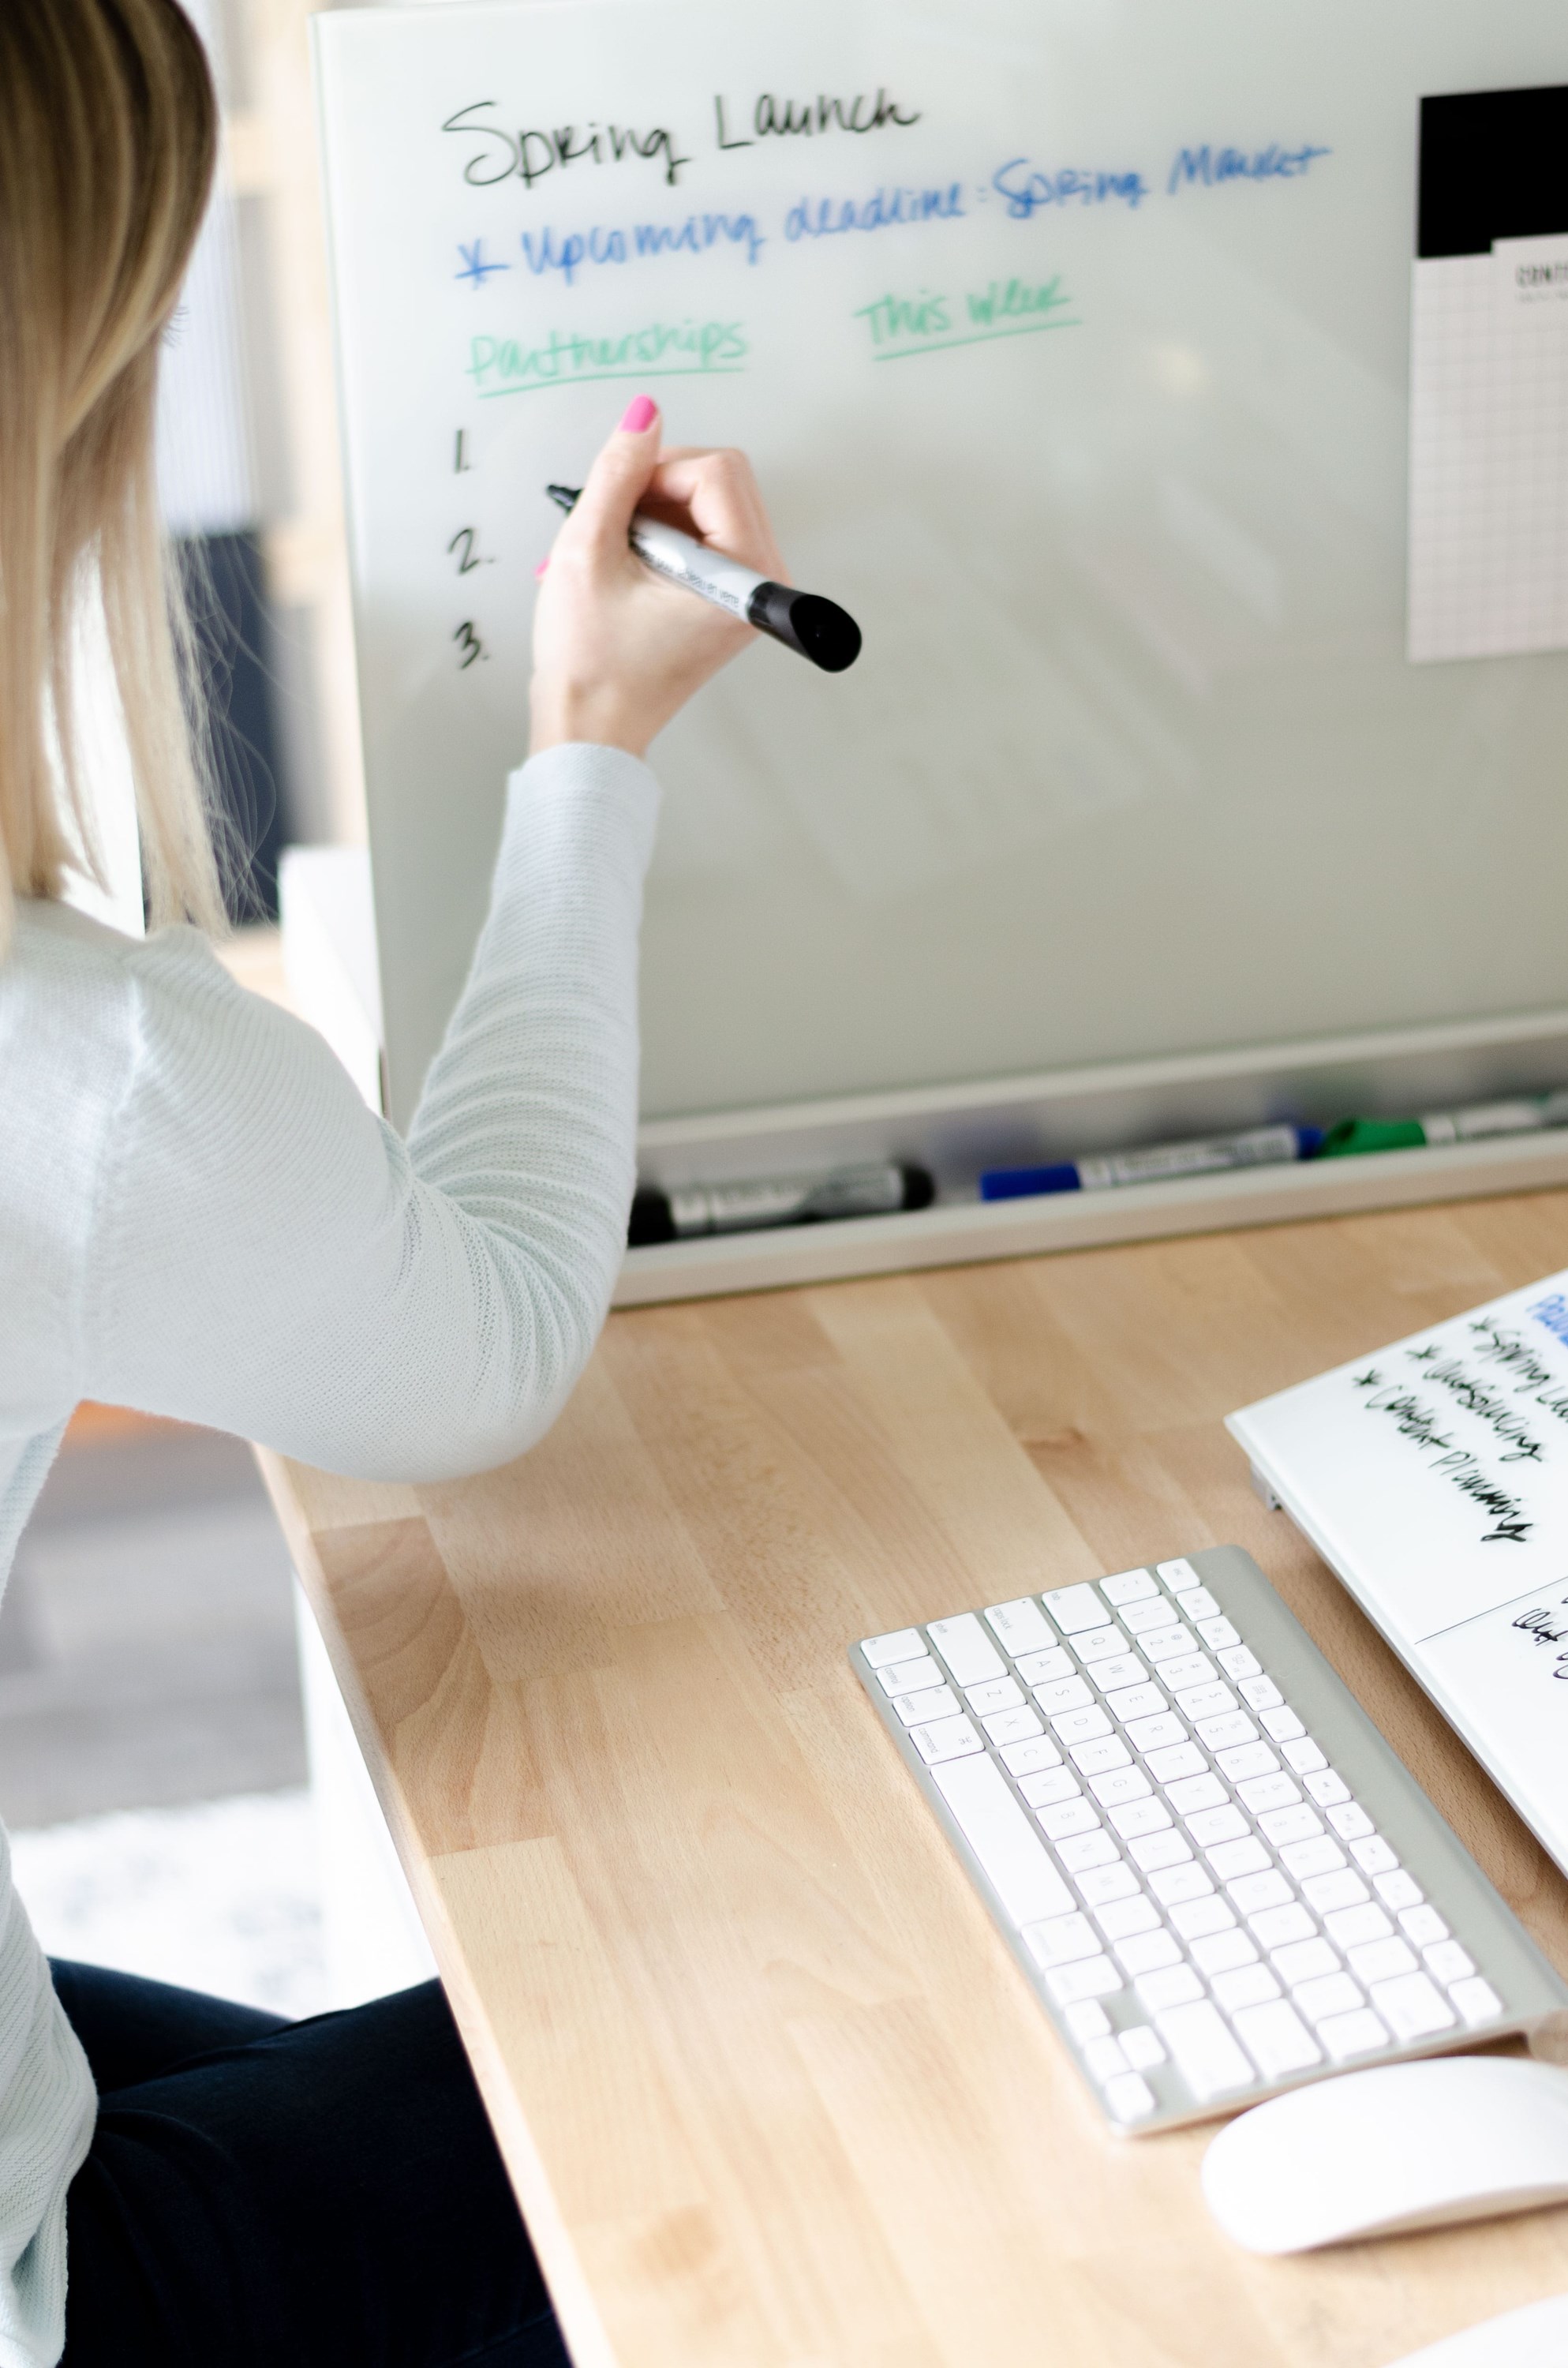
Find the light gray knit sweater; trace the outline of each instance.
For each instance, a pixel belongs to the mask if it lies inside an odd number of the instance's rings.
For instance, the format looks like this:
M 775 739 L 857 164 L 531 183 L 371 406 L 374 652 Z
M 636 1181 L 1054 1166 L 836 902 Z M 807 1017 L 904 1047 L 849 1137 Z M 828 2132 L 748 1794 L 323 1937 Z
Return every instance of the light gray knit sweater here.
M 658 794 L 648 768 L 621 751 L 577 746 L 547 752 L 513 777 L 490 911 L 465 988 L 405 1144 L 368 1109 L 315 1033 L 234 985 L 197 932 L 176 928 L 132 941 L 54 904 L 25 903 L 0 977 L 0 1586 L 71 1409 L 85 1396 L 228 1429 L 337 1472 L 380 1479 L 436 1480 L 511 1459 L 542 1435 L 570 1392 L 597 1337 L 623 1247 L 635 1156 L 637 934 Z M 87 2149 L 96 2109 L 90 2076 L 14 1890 L 0 1833 L 0 2368 L 52 2368 L 64 2344 L 66 2189 Z

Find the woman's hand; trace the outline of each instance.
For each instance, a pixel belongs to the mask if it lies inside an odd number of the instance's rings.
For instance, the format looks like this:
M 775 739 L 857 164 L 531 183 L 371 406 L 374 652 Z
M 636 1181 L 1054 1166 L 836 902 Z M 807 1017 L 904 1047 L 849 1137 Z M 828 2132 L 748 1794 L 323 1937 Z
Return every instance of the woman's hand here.
M 619 746 L 639 757 L 695 691 L 754 638 L 754 628 L 652 573 L 631 551 L 627 535 L 634 510 L 671 524 L 775 581 L 787 581 L 749 462 L 739 451 L 679 450 L 660 455 L 660 419 L 656 405 L 646 395 L 636 397 L 594 463 L 581 497 L 562 525 L 544 570 L 534 625 L 530 754 L 572 741 Z

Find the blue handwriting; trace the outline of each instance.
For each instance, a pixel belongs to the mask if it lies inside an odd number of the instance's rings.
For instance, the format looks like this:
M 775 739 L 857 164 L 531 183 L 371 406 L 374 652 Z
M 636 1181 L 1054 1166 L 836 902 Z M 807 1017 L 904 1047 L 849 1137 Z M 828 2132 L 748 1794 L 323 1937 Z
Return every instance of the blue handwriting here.
M 1026 157 L 1016 158 L 995 170 L 991 185 L 1006 201 L 1008 217 L 1027 221 L 1038 211 L 1050 206 L 1098 206 L 1116 199 L 1134 211 L 1150 191 L 1141 173 L 1136 171 L 1108 172 L 1066 168 L 1053 172 L 1037 170 Z
M 726 244 L 745 248 L 746 261 L 755 266 L 767 241 L 756 218 L 750 214 L 694 214 L 678 223 L 639 223 L 627 228 L 596 226 L 585 232 L 560 233 L 548 224 L 540 233 L 521 233 L 520 241 L 526 266 L 537 277 L 557 271 L 570 286 L 584 265 L 622 265 L 678 251 L 698 255 Z
M 1289 179 L 1304 176 L 1313 162 L 1333 153 L 1325 146 L 1308 145 L 1289 149 L 1273 142 L 1261 150 L 1245 151 L 1232 147 L 1211 148 L 1209 144 L 1179 151 L 1172 165 L 1167 183 L 1167 192 L 1175 196 L 1183 186 L 1215 186 L 1233 180 Z
M 881 188 L 866 199 L 802 199 L 785 216 L 784 235 L 788 242 L 928 222 L 965 218 L 961 185 L 956 182 L 944 188 L 920 189 L 903 188 Z

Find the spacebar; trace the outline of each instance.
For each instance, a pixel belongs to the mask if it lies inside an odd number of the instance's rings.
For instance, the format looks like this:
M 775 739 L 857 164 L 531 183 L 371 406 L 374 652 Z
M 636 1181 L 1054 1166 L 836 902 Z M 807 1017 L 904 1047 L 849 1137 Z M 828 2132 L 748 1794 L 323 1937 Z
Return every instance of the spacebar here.
M 1011 1920 L 1018 1926 L 1074 1909 L 1076 1903 L 997 1767 L 981 1754 L 938 1764 L 926 1771 L 938 1791 Z

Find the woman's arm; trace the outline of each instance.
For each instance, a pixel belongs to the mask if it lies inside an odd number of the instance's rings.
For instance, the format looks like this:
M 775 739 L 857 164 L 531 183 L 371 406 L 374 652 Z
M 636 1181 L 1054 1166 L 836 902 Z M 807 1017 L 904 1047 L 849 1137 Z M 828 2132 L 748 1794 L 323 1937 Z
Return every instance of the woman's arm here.
M 513 780 L 490 909 L 468 981 L 404 1144 L 368 1110 L 313 1032 L 236 989 L 192 932 L 168 932 L 126 960 L 138 1046 L 105 1181 L 85 1303 L 83 1388 L 115 1401 L 233 1429 L 328 1467 L 378 1478 L 436 1478 L 483 1468 L 518 1453 L 550 1425 L 592 1350 L 624 1247 L 636 1141 L 636 936 L 658 793 L 636 750 L 750 632 L 648 574 L 628 553 L 625 529 L 645 495 L 756 566 L 778 567 L 748 474 L 732 455 L 683 456 L 656 471 L 657 424 L 614 437 L 558 542 L 536 630 L 535 755 Z

